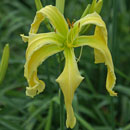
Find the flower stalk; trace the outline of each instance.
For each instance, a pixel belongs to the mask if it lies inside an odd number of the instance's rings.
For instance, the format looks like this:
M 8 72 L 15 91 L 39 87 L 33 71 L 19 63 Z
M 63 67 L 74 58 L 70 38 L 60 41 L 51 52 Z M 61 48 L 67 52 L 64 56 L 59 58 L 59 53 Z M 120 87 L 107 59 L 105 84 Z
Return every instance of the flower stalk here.
M 56 0 L 56 6 L 62 14 L 64 14 L 64 10 L 65 0 Z
M 59 89 L 60 105 L 60 130 L 64 130 L 64 97 L 61 89 Z M 56 0 L 56 6 L 62 14 L 64 14 L 65 0 Z M 59 59 L 60 71 L 61 71 L 61 64 L 62 60 L 61 62 L 61 57 L 59 53 Z M 61 73 L 61 72 L 60 72 L 60 73 Z
M 116 30 L 117 26 L 117 0 L 113 0 L 112 3 L 113 1 L 113 15 L 112 28 L 113 26 L 112 35 L 112 46 L 111 50 L 112 48 L 112 53 L 114 61 L 114 65 L 116 66 L 117 65 L 116 54 L 117 56 L 116 52 L 117 54 L 116 48 L 117 50 L 116 41 L 116 34 L 117 28 Z M 111 120 L 112 130 L 115 130 L 115 115 L 114 111 L 115 107 L 114 105 L 114 101 L 112 97 L 110 97 L 110 101 L 111 105 L 110 106 L 111 116 Z
M 35 6 L 36 4 L 37 11 L 41 9 L 42 8 L 43 8 L 42 4 L 40 0 L 35 0 Z
M 61 90 L 62 89 L 59 89 L 60 103 L 60 130 L 64 130 L 64 99 L 63 94 Z

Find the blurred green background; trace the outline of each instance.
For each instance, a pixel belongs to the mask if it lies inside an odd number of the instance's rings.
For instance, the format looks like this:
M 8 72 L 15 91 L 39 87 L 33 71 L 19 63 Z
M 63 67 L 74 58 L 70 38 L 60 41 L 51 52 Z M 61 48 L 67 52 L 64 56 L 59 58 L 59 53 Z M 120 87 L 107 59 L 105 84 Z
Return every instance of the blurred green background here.
M 44 64 L 39 67 L 39 78 L 46 82 L 46 88 L 44 92 L 32 99 L 25 95 L 25 87 L 27 86 L 27 82 L 23 75 L 24 75 L 25 52 L 26 50 L 27 44 L 22 42 L 20 35 L 21 33 L 27 35 L 31 24 L 35 15 L 36 11 L 34 0 L 0 0 L 0 56 L 1 58 L 3 48 L 6 43 L 10 43 L 10 49 L 11 53 L 9 63 L 9 65 L 4 82 L 0 85 L 0 130 L 58 130 L 60 125 L 59 112 L 59 87 L 55 80 L 59 74 L 59 68 L 57 59 L 57 55 L 50 58 L 46 60 Z M 101 14 L 107 26 L 109 39 L 109 47 L 112 53 L 113 60 L 115 67 L 115 71 L 117 79 L 115 89 L 118 93 L 118 97 L 110 97 L 105 87 L 106 73 L 106 66 L 103 64 L 94 64 L 93 48 L 85 47 L 83 49 L 83 53 L 79 63 L 78 63 L 80 72 L 85 78 L 81 84 L 76 91 L 73 103 L 73 105 L 77 119 L 77 126 L 72 130 L 130 130 L 130 0 L 114 0 L 104 0 L 103 8 Z M 71 22 L 74 19 L 78 20 L 82 14 L 88 3 L 91 3 L 91 0 L 66 0 L 65 11 L 65 18 L 69 18 Z M 55 0 L 43 0 L 42 2 L 44 6 L 50 4 L 55 5 Z M 76 49 L 76 56 L 79 56 L 80 49 Z M 47 31 L 45 27 L 41 26 L 41 31 Z

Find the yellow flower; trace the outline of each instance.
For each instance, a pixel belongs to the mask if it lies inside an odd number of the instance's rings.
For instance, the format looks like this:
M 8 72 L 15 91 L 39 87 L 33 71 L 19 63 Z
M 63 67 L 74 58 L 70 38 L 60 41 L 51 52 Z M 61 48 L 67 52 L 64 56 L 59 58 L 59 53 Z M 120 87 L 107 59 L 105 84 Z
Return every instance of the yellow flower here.
M 106 87 L 111 96 L 116 96 L 117 94 L 112 90 L 114 86 L 116 78 L 114 73 L 113 64 L 110 52 L 107 45 L 107 32 L 105 24 L 100 16 L 95 12 L 84 17 L 79 20 L 73 24 L 69 30 L 69 28 L 67 23 L 65 19 L 61 13 L 60 13 L 56 7 L 50 5 L 43 8 L 37 12 L 34 20 L 31 26 L 30 33 L 29 31 L 29 36 L 26 36 L 22 35 L 22 37 L 25 42 L 28 41 L 28 47 L 26 53 L 26 58 L 25 71 L 24 73 L 29 85 L 30 86 L 26 88 L 26 95 L 29 96 L 33 97 L 43 91 L 45 87 L 45 83 L 37 78 L 37 69 L 39 65 L 49 57 L 57 53 L 62 51 L 64 52 L 65 60 L 65 67 L 63 71 L 59 77 L 56 80 L 59 84 L 61 88 L 64 95 L 66 110 L 67 108 L 67 118 L 66 123 L 67 127 L 73 128 L 74 127 L 76 122 L 76 118 L 75 118 L 72 106 L 72 102 L 76 88 L 78 87 L 83 79 L 83 78 L 80 74 L 75 57 L 74 50 L 75 47 L 85 46 L 86 45 L 91 47 L 94 48 L 95 59 L 95 63 L 105 63 L 105 66 L 106 64 L 108 70 L 107 74 Z M 53 27 L 55 31 L 56 32 L 44 33 L 40 33 L 36 34 L 38 30 L 40 23 L 46 18 L 47 18 Z M 79 32 L 81 31 L 81 28 L 88 24 L 92 24 L 96 25 L 95 31 L 94 35 L 88 36 L 84 36 L 86 35 L 79 36 Z

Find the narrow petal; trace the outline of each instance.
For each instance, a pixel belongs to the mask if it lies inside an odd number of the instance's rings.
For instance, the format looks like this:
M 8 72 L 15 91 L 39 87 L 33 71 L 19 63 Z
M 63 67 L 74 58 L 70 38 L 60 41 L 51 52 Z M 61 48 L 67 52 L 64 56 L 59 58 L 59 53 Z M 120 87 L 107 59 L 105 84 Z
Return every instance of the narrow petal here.
M 55 6 L 49 5 L 50 6 L 45 6 L 47 7 L 40 9 L 42 10 L 37 11 L 35 18 L 31 26 L 30 33 L 36 33 L 38 30 L 40 24 L 46 17 L 52 25 L 55 30 L 56 28 L 56 33 L 57 31 L 60 35 L 65 36 L 67 35 L 68 30 L 68 26 L 64 18 L 64 17 L 60 12 Z
M 115 84 L 116 77 L 115 77 L 113 65 L 112 58 L 109 50 L 106 43 L 105 44 L 103 39 L 102 41 L 101 38 L 95 35 L 96 36 L 82 36 L 78 37 L 75 41 L 75 47 L 84 46 L 86 45 L 91 47 L 94 48 L 95 58 L 95 63 L 105 63 L 105 65 L 107 65 L 108 72 L 107 73 L 106 88 L 110 94 L 111 96 L 115 96 L 118 94 L 116 93 L 112 90 Z M 97 30 L 96 31 L 97 33 Z
M 58 77 L 56 81 L 59 83 L 61 88 L 64 95 L 65 103 L 67 111 L 67 118 L 66 122 L 67 128 L 72 128 L 74 127 L 76 122 L 76 118 L 75 118 L 72 106 L 72 102 L 74 94 L 74 93 L 76 89 L 80 84 L 83 79 L 83 77 L 81 77 L 79 72 L 77 64 L 75 59 L 74 50 L 71 48 L 66 48 L 64 52 L 65 58 L 66 59 L 65 63 L 65 67 L 63 71 L 59 77 Z

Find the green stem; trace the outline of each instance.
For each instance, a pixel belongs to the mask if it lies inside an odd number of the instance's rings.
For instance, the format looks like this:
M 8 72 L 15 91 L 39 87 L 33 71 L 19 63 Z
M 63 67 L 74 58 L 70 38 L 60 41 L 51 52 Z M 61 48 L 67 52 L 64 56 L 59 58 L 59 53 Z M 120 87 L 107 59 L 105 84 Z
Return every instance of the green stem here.
M 117 33 L 116 29 L 117 23 L 117 0 L 113 0 L 113 15 L 112 28 L 113 26 L 112 35 L 112 48 L 113 60 L 116 65 L 116 55 L 117 51 L 116 53 L 117 48 L 116 43 L 116 33 Z
M 65 0 L 56 0 L 56 6 L 62 14 L 64 14 L 64 10 Z
M 60 130 L 64 130 L 64 97 L 62 92 L 60 88 L 59 92 L 60 98 Z M 64 14 L 64 10 L 65 0 L 56 0 L 56 6 L 62 14 Z M 59 53 L 59 59 L 60 69 L 60 73 L 61 71 L 61 67 L 62 61 L 61 60 L 61 56 Z
M 114 64 L 116 65 L 116 55 L 117 51 L 116 53 L 117 48 L 116 43 L 116 30 L 117 16 L 117 0 L 113 0 L 113 15 L 112 28 L 113 26 L 112 35 L 112 52 Z M 111 116 L 111 120 L 112 130 L 115 130 L 115 119 L 114 106 L 113 97 L 110 97 L 111 107 L 110 105 Z
M 35 0 L 35 6 L 36 4 L 37 11 L 41 9 L 42 8 L 43 8 L 42 4 L 40 0 Z
M 60 130 L 64 130 L 64 97 L 61 89 L 59 89 L 59 93 L 60 103 Z M 58 59 L 59 63 L 59 73 L 61 73 L 62 69 L 62 62 L 61 53 L 59 53 L 58 57 L 59 61 Z
M 60 98 L 60 130 L 64 130 L 64 99 L 63 94 L 60 88 L 59 92 Z
M 47 122 L 45 128 L 45 130 L 50 130 L 51 128 L 52 119 L 53 111 L 53 101 L 51 101 L 49 109 L 48 117 L 47 118 Z
M 114 110 L 114 108 L 113 97 L 110 97 L 110 101 L 111 103 L 110 107 L 111 115 L 111 120 L 112 130 L 115 130 L 115 118 L 114 113 L 115 115 Z

